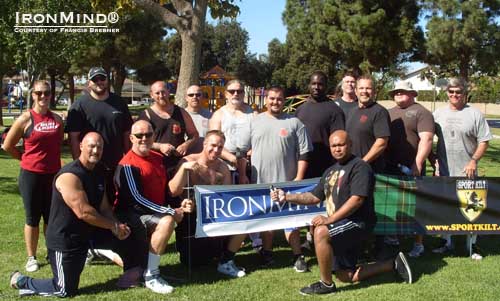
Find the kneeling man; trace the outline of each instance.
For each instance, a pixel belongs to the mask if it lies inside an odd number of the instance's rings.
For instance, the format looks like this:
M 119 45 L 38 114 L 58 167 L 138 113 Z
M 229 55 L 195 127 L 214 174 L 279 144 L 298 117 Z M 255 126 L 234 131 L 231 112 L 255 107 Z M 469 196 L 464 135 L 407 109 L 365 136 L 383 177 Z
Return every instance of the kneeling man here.
M 88 132 L 80 144 L 80 154 L 77 159 L 63 167 L 54 178 L 49 221 L 46 236 L 47 251 L 53 274 L 53 278 L 47 279 L 37 279 L 26 276 L 17 271 L 11 274 L 10 287 L 19 290 L 19 296 L 35 295 L 65 297 L 77 295 L 80 277 L 84 267 L 91 235 L 97 227 L 109 230 L 120 240 L 126 239 L 130 233 L 130 229 L 126 224 L 120 223 L 114 218 L 106 196 L 104 170 L 98 165 L 103 152 L 103 139 L 97 132 Z
M 326 294 L 336 292 L 336 287 L 332 280 L 332 258 L 335 254 L 334 271 L 338 279 L 343 282 L 357 282 L 378 274 L 395 270 L 408 283 L 412 283 L 412 276 L 410 268 L 403 253 L 399 253 L 395 259 L 369 264 L 358 265 L 358 256 L 362 248 L 363 243 L 374 228 L 376 221 L 373 198 L 374 176 L 369 164 L 351 154 L 351 141 L 346 132 L 340 129 L 331 134 L 329 140 L 331 155 L 338 161 L 325 171 L 319 183 L 313 191 L 299 194 L 286 194 L 281 188 L 271 192 L 271 199 L 280 202 L 288 202 L 305 205 L 313 205 L 325 200 L 328 217 L 319 214 L 311 221 L 314 228 L 314 241 L 317 258 L 320 270 L 320 281 L 301 289 L 300 293 L 305 295 L 316 294 Z

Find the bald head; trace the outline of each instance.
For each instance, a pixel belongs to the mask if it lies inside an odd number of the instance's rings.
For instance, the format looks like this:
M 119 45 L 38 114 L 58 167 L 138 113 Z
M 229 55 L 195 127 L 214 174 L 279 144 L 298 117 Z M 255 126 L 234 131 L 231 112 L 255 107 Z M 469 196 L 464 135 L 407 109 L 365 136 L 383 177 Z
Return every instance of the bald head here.
M 96 164 L 98 163 L 101 158 L 103 150 L 103 140 L 100 134 L 96 132 L 90 132 L 85 135 L 80 144 L 80 150 L 81 152 L 79 158 L 80 162 L 88 169 L 93 169 Z
M 147 121 L 143 120 L 139 120 L 132 125 L 130 139 L 132 143 L 132 151 L 138 155 L 143 157 L 148 156 L 153 145 L 153 132 L 152 125 Z
M 330 148 L 331 153 L 334 158 L 341 163 L 344 162 L 351 157 L 351 146 L 352 142 L 346 131 L 342 130 L 337 130 L 331 134 L 329 138 Z
M 186 92 L 185 99 L 187 103 L 187 109 L 191 111 L 198 112 L 201 106 L 202 95 L 202 91 L 200 87 L 197 85 L 192 85 L 190 86 L 189 86 Z
M 156 105 L 161 107 L 170 105 L 169 99 L 170 95 L 167 85 L 164 81 L 156 81 L 151 85 L 150 90 L 150 95 L 151 97 L 154 101 Z
M 134 134 L 144 128 L 150 132 L 153 132 L 152 126 L 148 121 L 142 120 L 138 120 L 132 125 L 131 129 L 131 133 Z

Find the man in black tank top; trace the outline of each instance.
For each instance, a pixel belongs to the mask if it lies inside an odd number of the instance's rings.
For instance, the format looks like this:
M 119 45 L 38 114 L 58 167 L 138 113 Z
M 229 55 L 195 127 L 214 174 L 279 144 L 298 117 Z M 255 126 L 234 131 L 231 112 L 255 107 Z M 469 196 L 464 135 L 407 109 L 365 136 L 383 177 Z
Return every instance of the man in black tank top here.
M 38 295 L 63 297 L 75 295 L 77 292 L 80 275 L 83 270 L 89 245 L 89 238 L 96 227 L 110 230 L 121 241 L 130 235 L 130 228 L 125 224 L 120 223 L 114 218 L 105 194 L 105 183 L 103 170 L 97 164 L 101 158 L 103 149 L 103 141 L 99 133 L 91 132 L 84 137 L 80 146 L 80 155 L 78 159 L 63 167 L 55 177 L 51 205 L 51 213 L 47 230 L 46 239 L 48 254 L 54 275 L 52 279 L 36 279 L 23 275 L 16 270 L 11 276 L 10 282 L 11 288 L 18 289 L 20 295 Z
M 172 171 L 169 175 L 171 178 L 180 158 L 187 154 L 192 144 L 198 139 L 199 135 L 192 119 L 188 112 L 170 101 L 170 93 L 165 82 L 161 81 L 157 81 L 150 86 L 150 95 L 154 101 L 153 105 L 139 114 L 138 120 L 145 120 L 152 124 L 154 135 L 154 141 L 152 149 L 162 153 L 165 157 L 165 164 L 168 172 Z

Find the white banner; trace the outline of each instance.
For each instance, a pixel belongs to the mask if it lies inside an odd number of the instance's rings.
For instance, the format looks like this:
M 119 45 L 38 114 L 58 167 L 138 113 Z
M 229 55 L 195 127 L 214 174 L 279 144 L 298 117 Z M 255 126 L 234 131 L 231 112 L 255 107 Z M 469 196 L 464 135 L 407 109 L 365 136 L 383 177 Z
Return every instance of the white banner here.
M 326 210 L 323 203 L 312 206 L 297 205 L 286 202 L 282 204 L 272 202 L 269 195 L 271 186 L 267 184 L 256 184 L 254 185 L 223 185 L 219 186 L 211 185 L 195 186 L 197 213 L 196 237 L 207 237 L 240 234 L 306 226 L 310 225 L 311 220 L 319 214 L 326 215 Z M 311 191 L 318 182 L 318 178 L 295 182 L 276 183 L 275 187 L 283 189 L 288 193 L 298 193 Z

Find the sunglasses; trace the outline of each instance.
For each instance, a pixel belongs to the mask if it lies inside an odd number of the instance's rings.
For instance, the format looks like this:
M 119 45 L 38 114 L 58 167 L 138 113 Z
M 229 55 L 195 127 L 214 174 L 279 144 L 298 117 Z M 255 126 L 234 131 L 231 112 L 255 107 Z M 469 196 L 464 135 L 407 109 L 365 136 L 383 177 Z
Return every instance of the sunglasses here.
M 102 81 L 106 81 L 107 79 L 108 78 L 102 75 L 96 75 L 98 76 L 94 76 L 91 80 L 94 82 Z
M 49 91 L 33 91 L 33 93 L 40 97 L 43 95 L 47 97 L 51 95 L 51 92 Z
M 187 94 L 189 97 L 201 97 L 202 94 L 200 93 L 191 93 Z
M 237 92 L 239 94 L 243 94 L 244 90 L 236 89 L 227 89 L 226 92 L 227 92 L 232 95 L 233 95 Z
M 462 90 L 458 89 L 460 90 L 454 90 L 448 89 L 448 93 L 451 94 L 455 94 L 460 95 L 462 94 Z
M 138 139 L 143 139 L 143 137 L 150 138 L 153 136 L 153 132 L 150 132 L 146 133 L 141 133 L 131 134 L 134 136 Z

